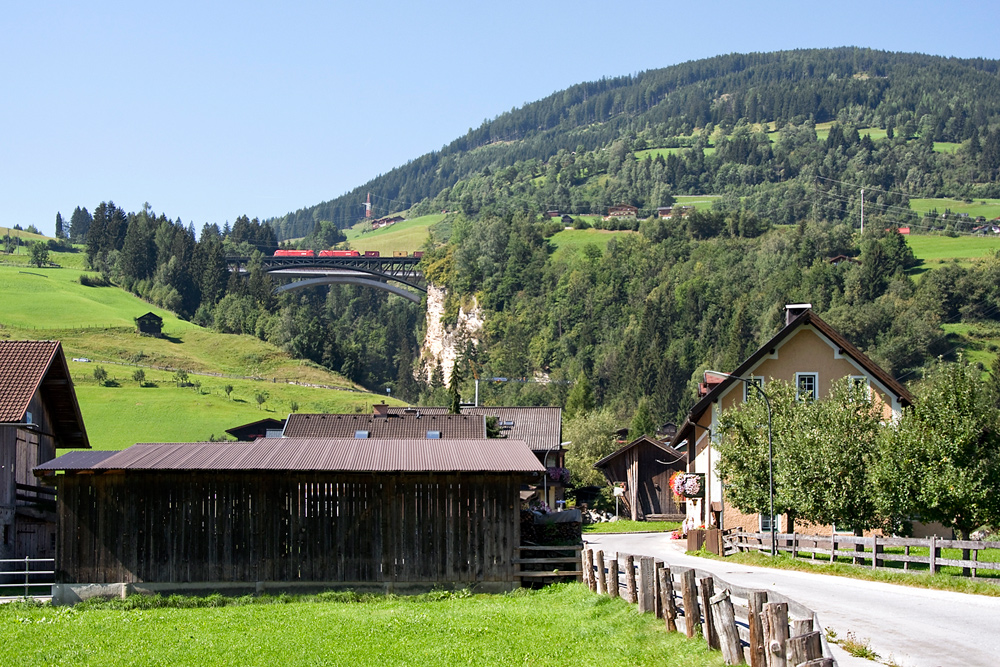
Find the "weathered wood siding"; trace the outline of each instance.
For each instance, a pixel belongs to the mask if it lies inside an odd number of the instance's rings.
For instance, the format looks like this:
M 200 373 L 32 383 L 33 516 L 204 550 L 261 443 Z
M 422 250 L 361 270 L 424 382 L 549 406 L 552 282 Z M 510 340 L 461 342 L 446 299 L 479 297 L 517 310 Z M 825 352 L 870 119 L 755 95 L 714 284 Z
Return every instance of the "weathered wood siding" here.
M 320 582 L 514 582 L 514 552 L 519 543 L 519 492 L 521 481 L 518 475 L 345 475 L 309 473 L 227 473 L 177 474 L 131 473 L 95 475 L 63 475 L 59 477 L 59 553 L 57 557 L 57 580 L 63 583 L 155 582 L 160 583 L 285 581 Z
M 681 461 L 671 464 L 659 463 L 669 456 L 661 449 L 644 442 L 630 448 L 608 463 L 605 469 L 607 477 L 613 481 L 623 481 L 626 486 L 626 501 L 633 520 L 643 520 L 650 515 L 683 515 L 685 510 L 674 497 L 669 487 L 669 478 L 674 472 L 685 468 L 685 463 Z

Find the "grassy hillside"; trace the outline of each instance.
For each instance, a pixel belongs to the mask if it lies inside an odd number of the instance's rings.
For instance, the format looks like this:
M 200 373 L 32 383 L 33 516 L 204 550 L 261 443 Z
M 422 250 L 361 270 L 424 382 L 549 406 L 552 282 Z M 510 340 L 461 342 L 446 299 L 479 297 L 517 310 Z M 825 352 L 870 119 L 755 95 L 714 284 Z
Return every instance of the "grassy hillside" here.
M 935 210 L 939 213 L 944 213 L 947 209 L 956 214 L 967 213 L 973 218 L 984 215 L 989 221 L 1000 216 L 1000 199 L 981 199 L 967 203 L 961 199 L 938 198 L 915 198 L 910 200 L 910 209 L 922 213 Z
M 267 416 L 284 417 L 296 402 L 302 411 L 331 412 L 366 411 L 383 397 L 364 392 L 342 377 L 311 363 L 293 359 L 277 348 L 254 337 L 221 334 L 190 324 L 115 287 L 87 287 L 79 283 L 80 271 L 71 269 L 41 269 L 0 266 L 0 293 L 5 307 L 0 312 L 0 336 L 11 339 L 52 339 L 62 341 L 68 359 L 85 358 L 91 362 L 69 362 L 92 445 L 100 449 L 122 448 L 140 441 L 176 441 L 201 440 L 224 434 L 225 429 Z M 164 318 L 163 339 L 135 334 L 134 318 L 150 310 Z M 118 386 L 100 387 L 92 375 L 95 367 L 101 364 Z M 178 387 L 173 380 L 174 369 L 184 369 L 200 387 Z M 142 367 L 151 386 L 141 387 L 131 378 L 136 369 Z M 254 396 L 267 391 L 268 399 L 259 407 Z M 336 387 L 341 390 L 295 385 L 288 382 Z M 234 386 L 228 398 L 223 390 L 226 384 Z M 256 379 L 223 378 L 218 375 L 236 376 Z
M 954 261 L 966 263 L 985 256 L 989 253 L 1000 250 L 1000 238 L 990 237 L 970 236 L 966 235 L 955 237 L 932 235 L 911 235 L 907 237 L 907 242 L 917 258 L 922 260 L 922 269 L 932 269 Z
M 360 251 L 378 251 L 383 255 L 390 255 L 396 251 L 411 253 L 420 249 L 429 236 L 430 227 L 444 220 L 447 216 L 443 214 L 421 216 L 396 223 L 388 227 L 365 233 L 360 232 L 363 224 L 358 224 L 345 231 L 350 247 Z

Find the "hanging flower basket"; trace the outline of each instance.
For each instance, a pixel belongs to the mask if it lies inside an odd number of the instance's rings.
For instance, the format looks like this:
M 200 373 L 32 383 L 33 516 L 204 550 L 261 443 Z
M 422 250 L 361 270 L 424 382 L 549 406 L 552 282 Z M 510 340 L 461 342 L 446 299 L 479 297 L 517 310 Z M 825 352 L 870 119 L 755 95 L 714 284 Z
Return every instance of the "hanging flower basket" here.
M 694 473 L 689 473 L 678 471 L 671 476 L 669 484 L 672 492 L 679 498 L 704 498 L 704 474 Z

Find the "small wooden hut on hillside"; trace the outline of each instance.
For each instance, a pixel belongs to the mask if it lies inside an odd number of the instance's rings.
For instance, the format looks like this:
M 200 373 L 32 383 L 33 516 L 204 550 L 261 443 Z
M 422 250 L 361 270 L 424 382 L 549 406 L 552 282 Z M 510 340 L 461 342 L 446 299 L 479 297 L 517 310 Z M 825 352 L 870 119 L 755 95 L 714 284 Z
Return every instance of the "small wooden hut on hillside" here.
M 163 321 L 161 317 L 152 312 L 149 312 L 134 319 L 137 325 L 138 333 L 156 337 L 162 336 L 162 327 Z
M 602 471 L 611 485 L 624 484 L 625 493 L 622 498 L 632 520 L 659 520 L 680 521 L 685 518 L 685 507 L 674 496 L 669 485 L 670 477 L 676 472 L 686 470 L 687 462 L 685 454 L 653 438 L 644 435 L 597 462 L 594 467 Z
M 55 483 L 58 490 L 59 550 L 56 566 L 59 600 L 70 601 L 84 594 L 106 594 L 99 585 L 127 584 L 137 591 L 203 591 L 252 592 L 266 588 L 307 590 L 342 587 L 382 591 L 426 590 L 437 586 L 474 587 L 486 591 L 510 590 L 518 585 L 513 557 L 520 542 L 520 487 L 525 478 L 537 478 L 544 470 L 523 440 L 445 439 L 412 440 L 265 438 L 254 442 L 139 444 L 122 451 L 71 453 L 37 467 L 34 474 Z

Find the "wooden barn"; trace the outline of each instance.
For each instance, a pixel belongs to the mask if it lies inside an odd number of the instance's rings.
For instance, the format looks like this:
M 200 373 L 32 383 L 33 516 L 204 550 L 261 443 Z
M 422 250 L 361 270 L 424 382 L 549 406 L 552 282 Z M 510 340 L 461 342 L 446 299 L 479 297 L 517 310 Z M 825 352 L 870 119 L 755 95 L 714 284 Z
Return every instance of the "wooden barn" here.
M 54 341 L 17 341 L 1 340 L 0 345 L 0 559 L 54 557 L 56 520 L 54 493 L 50 487 L 39 486 L 31 471 L 36 466 L 53 458 L 57 448 L 90 448 L 61 343 Z
M 525 478 L 536 479 L 544 470 L 523 440 L 412 440 L 265 438 L 254 442 L 139 444 L 122 451 L 71 453 L 35 468 L 35 474 L 55 483 L 58 490 L 59 544 L 56 599 L 69 602 L 84 596 L 109 593 L 107 585 L 122 584 L 138 591 L 242 592 L 339 588 L 392 592 L 427 590 L 439 586 L 472 587 L 486 591 L 506 591 L 518 586 L 514 560 L 520 537 L 519 491 Z
M 163 321 L 161 317 L 152 312 L 149 312 L 134 319 L 137 325 L 138 333 L 158 337 L 162 335 L 162 325 Z
M 642 436 L 597 462 L 594 467 L 602 471 L 611 485 L 624 484 L 625 493 L 622 498 L 632 520 L 661 520 L 680 521 L 685 518 L 685 505 L 674 496 L 669 486 L 669 479 L 676 471 L 685 471 L 687 464 L 686 455 L 651 437 Z

